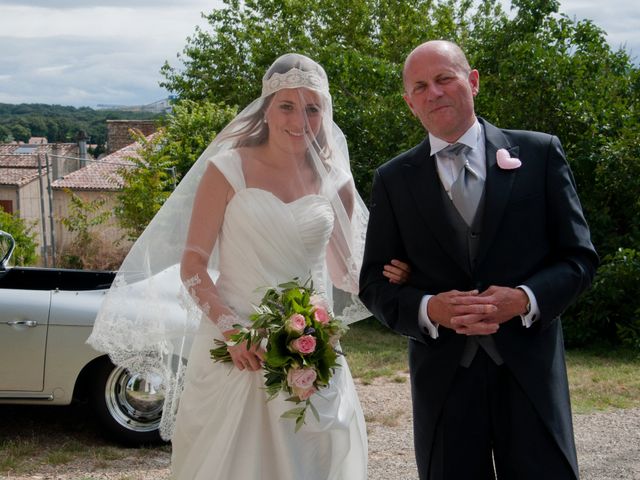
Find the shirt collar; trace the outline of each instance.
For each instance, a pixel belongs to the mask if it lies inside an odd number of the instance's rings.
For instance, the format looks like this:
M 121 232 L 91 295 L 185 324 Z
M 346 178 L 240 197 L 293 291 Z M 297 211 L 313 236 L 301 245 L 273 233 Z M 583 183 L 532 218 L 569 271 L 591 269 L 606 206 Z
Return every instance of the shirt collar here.
M 477 117 L 472 125 L 455 143 L 460 143 L 466 145 L 472 149 L 477 148 L 481 131 Z M 450 145 L 450 143 L 435 136 L 429 133 L 430 149 L 431 147 L 430 155 L 434 155 Z

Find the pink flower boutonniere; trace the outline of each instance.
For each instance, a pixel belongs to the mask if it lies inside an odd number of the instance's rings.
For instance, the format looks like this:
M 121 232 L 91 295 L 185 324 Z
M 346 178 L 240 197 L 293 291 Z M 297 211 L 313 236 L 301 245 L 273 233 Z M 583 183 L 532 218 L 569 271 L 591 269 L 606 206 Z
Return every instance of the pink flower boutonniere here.
M 498 166 L 502 169 L 509 170 L 516 169 L 520 167 L 522 163 L 518 158 L 511 158 L 509 152 L 505 149 L 499 149 L 496 154 L 497 162 Z

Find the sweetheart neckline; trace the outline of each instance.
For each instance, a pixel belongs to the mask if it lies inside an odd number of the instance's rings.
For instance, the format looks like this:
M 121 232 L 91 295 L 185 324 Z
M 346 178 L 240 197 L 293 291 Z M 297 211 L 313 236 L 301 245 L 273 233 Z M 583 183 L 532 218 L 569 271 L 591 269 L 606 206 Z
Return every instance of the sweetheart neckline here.
M 287 206 L 291 206 L 299 202 L 308 198 L 317 197 L 324 199 L 326 199 L 322 194 L 316 193 L 304 195 L 293 200 L 288 202 L 284 201 L 272 192 L 268 190 L 263 189 L 256 187 L 245 187 L 245 188 L 235 193 L 232 199 L 237 195 L 245 191 L 255 191 L 264 193 L 270 196 L 283 205 Z

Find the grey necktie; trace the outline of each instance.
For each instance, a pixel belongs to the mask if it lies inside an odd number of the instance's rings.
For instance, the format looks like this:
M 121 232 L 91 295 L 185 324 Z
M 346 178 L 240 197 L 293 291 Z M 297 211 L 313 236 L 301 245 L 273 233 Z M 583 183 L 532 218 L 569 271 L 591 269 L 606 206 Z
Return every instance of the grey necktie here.
M 459 173 L 457 178 L 451 186 L 451 197 L 454 205 L 467 224 L 471 227 L 483 190 L 483 182 L 475 171 L 471 167 L 465 155 L 469 147 L 460 143 L 456 143 L 445 148 L 443 152 L 454 162 L 455 168 Z

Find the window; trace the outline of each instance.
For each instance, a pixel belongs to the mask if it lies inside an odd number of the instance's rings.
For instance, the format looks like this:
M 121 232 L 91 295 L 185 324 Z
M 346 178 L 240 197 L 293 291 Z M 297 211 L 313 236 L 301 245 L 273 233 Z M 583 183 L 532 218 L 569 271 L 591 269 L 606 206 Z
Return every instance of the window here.
M 0 208 L 5 212 L 11 214 L 13 214 L 13 202 L 10 200 L 0 200 Z
M 14 154 L 31 154 L 36 153 L 36 151 L 38 147 L 38 145 L 20 145 L 14 152 Z

